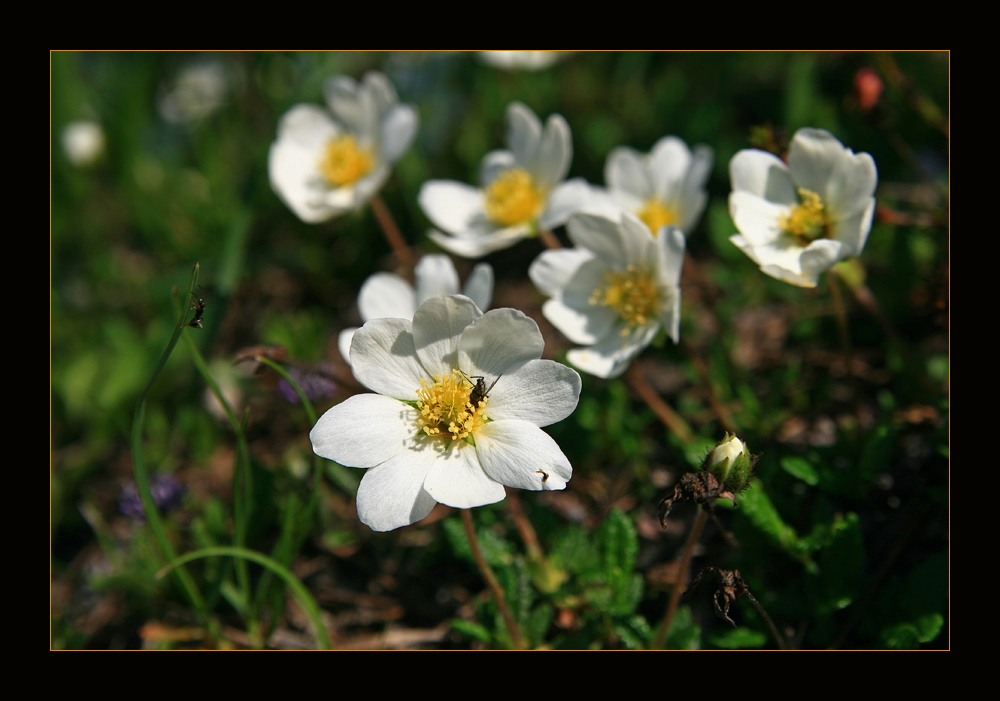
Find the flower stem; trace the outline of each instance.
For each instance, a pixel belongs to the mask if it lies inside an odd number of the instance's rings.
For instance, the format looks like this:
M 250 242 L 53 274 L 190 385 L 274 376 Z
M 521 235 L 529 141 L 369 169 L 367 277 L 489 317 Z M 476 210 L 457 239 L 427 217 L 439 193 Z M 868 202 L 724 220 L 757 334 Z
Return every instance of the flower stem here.
M 681 344 L 689 359 L 698 374 L 703 390 L 707 396 L 711 409 L 722 426 L 726 431 L 735 435 L 738 431 L 731 412 L 717 396 L 709 375 L 706 363 L 692 346 L 681 340 Z
M 562 246 L 557 237 L 548 229 L 540 229 L 538 233 L 541 240 L 548 249 L 554 250 L 562 248 Z
M 658 650 L 662 648 L 672 623 L 673 618 L 676 612 L 680 597 L 683 592 L 685 575 L 688 569 L 695 545 L 706 522 L 708 510 L 702 507 L 699 511 L 688 537 L 682 556 L 676 582 L 672 591 L 665 615 L 658 631 L 656 639 L 653 645 L 653 649 Z
M 524 649 L 523 643 L 520 632 L 507 606 L 504 592 L 499 582 L 483 556 L 475 532 L 470 509 L 461 509 L 462 518 L 473 555 L 510 633 L 512 645 L 518 650 Z
M 828 283 L 834 308 L 836 313 L 841 347 L 846 367 L 846 371 L 851 391 L 852 404 L 855 409 L 855 415 L 858 416 L 859 393 L 856 386 L 856 379 L 853 372 L 852 365 L 853 355 L 848 326 L 846 307 L 840 288 L 836 280 L 837 275 L 827 275 Z
M 515 490 L 507 490 L 507 500 L 508 508 L 527 550 L 530 559 L 537 562 L 542 560 L 544 555 L 537 537 L 537 535 L 530 521 L 524 515 L 519 498 Z
M 664 425 L 684 443 L 690 442 L 694 436 L 689 426 L 655 391 L 649 384 L 634 363 L 626 372 L 625 379 L 654 412 Z
M 412 254 L 381 195 L 376 193 L 370 201 L 372 210 L 386 238 L 392 247 L 395 254 L 401 265 L 409 271 L 413 269 L 414 263 Z

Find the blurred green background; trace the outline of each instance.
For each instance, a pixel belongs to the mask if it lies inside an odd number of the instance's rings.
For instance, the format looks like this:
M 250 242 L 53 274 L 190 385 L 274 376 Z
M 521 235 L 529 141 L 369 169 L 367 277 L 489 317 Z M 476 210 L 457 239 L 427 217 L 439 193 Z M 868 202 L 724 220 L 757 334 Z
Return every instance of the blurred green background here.
M 472 53 L 57 53 L 51 53 L 51 647 L 204 647 L 261 645 L 239 633 L 247 627 L 226 585 L 232 575 L 215 559 L 194 571 L 217 594 L 213 612 L 224 634 L 200 632 L 176 583 L 152 576 L 165 563 L 145 527 L 121 511 L 133 475 L 129 435 L 137 402 L 169 340 L 191 268 L 199 262 L 204 330 L 187 329 L 240 410 L 248 410 L 247 438 L 257 494 L 249 547 L 270 553 L 291 494 L 305 493 L 312 456 L 304 410 L 284 398 L 275 375 L 232 362 L 247 347 L 279 344 L 299 367 L 328 363 L 340 389 L 319 411 L 357 390 L 335 347 L 338 330 L 360 324 L 355 298 L 366 276 L 395 264 L 370 209 L 318 225 L 303 224 L 274 194 L 267 178 L 267 153 L 281 115 L 298 102 L 322 103 L 322 84 L 331 75 L 383 71 L 420 116 L 418 136 L 381 193 L 407 240 L 419 252 L 436 252 L 415 197 L 430 178 L 474 182 L 482 155 L 504 145 L 503 108 L 520 99 L 543 120 L 558 111 L 572 126 L 574 155 L 570 174 L 603 186 L 604 159 L 619 144 L 645 151 L 668 133 L 715 148 L 708 209 L 687 243 L 694 266 L 685 270 L 681 349 L 659 339 L 638 361 L 648 380 L 693 428 L 698 438 L 685 444 L 667 431 L 625 383 L 587 377 L 577 413 L 550 429 L 576 471 L 565 493 L 519 494 L 548 558 L 548 569 L 528 557 L 503 503 L 474 511 L 484 543 L 533 646 L 576 648 L 647 647 L 679 575 L 672 568 L 695 510 L 679 508 L 664 531 L 656 520 L 656 504 L 723 434 L 705 388 L 706 378 L 756 455 L 758 481 L 735 508 L 718 504 L 722 527 L 708 525 L 694 566 L 738 567 L 756 597 L 796 647 L 945 648 L 948 644 L 949 53 L 574 53 L 542 71 L 509 71 L 489 66 Z M 428 523 L 378 535 L 356 521 L 349 491 L 330 474 L 313 531 L 288 563 L 322 607 L 335 647 L 500 647 L 506 644 L 455 514 L 441 508 Z M 879 170 L 878 213 L 864 254 L 843 273 L 866 283 L 847 297 L 852 352 L 847 371 L 826 276 L 817 289 L 798 289 L 765 276 L 727 238 L 736 232 L 728 213 L 729 159 L 751 145 L 782 151 L 798 127 L 827 128 L 852 150 L 872 153 Z M 213 407 L 189 354 L 179 346 L 147 399 L 144 452 L 151 471 L 173 475 L 184 488 L 183 502 L 168 518 L 178 552 L 230 541 L 235 436 Z M 685 597 L 667 645 L 688 648 L 774 647 L 756 611 L 742 600 L 734 606 L 735 629 L 713 616 L 710 598 Z M 487 257 L 498 275 L 493 307 L 517 307 L 540 323 L 548 357 L 560 359 L 570 344 L 546 323 L 526 268 L 543 247 L 533 239 Z M 300 611 L 278 595 L 255 614 L 266 619 L 270 647 L 309 647 L 311 639 Z M 66 151 L 64 129 L 80 119 L 101 125 L 104 147 L 90 159 Z M 871 105 L 863 87 L 873 74 L 884 89 Z M 463 279 L 473 262 L 455 259 Z

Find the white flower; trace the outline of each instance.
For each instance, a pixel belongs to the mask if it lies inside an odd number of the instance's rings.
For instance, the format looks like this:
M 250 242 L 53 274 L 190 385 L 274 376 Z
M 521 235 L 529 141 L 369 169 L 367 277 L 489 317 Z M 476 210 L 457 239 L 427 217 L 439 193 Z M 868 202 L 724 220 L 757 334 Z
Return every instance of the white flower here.
M 283 116 L 278 126 L 278 138 L 271 146 L 268 165 L 272 188 L 299 218 L 308 223 L 321 222 L 360 208 L 376 194 L 390 174 L 392 164 L 402 156 L 412 143 L 418 124 L 417 113 L 411 105 L 398 103 L 396 91 L 385 75 L 370 71 L 359 85 L 348 76 L 337 76 L 327 81 L 324 90 L 326 101 L 333 116 L 320 107 L 309 104 L 297 104 Z
M 508 70 L 539 70 L 549 67 L 574 52 L 571 51 L 535 51 L 520 50 L 516 51 L 478 51 L 480 59 L 491 66 Z
M 697 145 L 692 153 L 682 139 L 668 135 L 659 140 L 647 156 L 627 147 L 618 147 L 609 154 L 605 168 L 605 179 L 610 195 L 623 210 L 635 214 L 653 231 L 658 231 L 661 226 L 671 224 L 679 227 L 688 234 L 695 228 L 705 207 L 708 196 L 705 184 L 711 172 L 713 153 L 709 146 Z
M 529 267 L 529 276 L 541 292 L 551 297 L 541 308 L 545 317 L 571 341 L 591 347 L 569 351 L 568 358 L 576 367 L 602 378 L 615 377 L 623 373 L 631 362 L 653 339 L 661 326 L 674 341 L 678 342 L 680 317 L 680 280 L 685 244 L 684 235 L 677 226 L 664 226 L 654 235 L 636 216 L 625 213 L 619 223 L 599 216 L 579 214 L 572 217 L 567 226 L 569 236 L 575 247 L 543 251 Z
M 505 497 L 504 485 L 533 490 L 562 490 L 573 473 L 569 462 L 554 440 L 539 428 L 565 419 L 578 404 L 582 381 L 574 370 L 553 361 L 540 359 L 544 343 L 535 322 L 514 309 L 498 309 L 483 314 L 470 299 L 462 296 L 440 296 L 425 301 L 410 320 L 376 319 L 368 322 L 356 333 L 351 350 L 354 372 L 375 394 L 356 395 L 326 412 L 309 434 L 316 454 L 347 466 L 367 468 L 356 497 L 359 518 L 374 530 L 383 531 L 409 525 L 429 515 L 436 501 L 459 509 L 499 502 Z M 481 377 L 483 381 L 481 399 L 471 396 Z
M 559 115 L 550 116 L 543 132 L 541 123 L 532 111 L 522 103 L 514 102 L 506 110 L 508 150 L 493 151 L 485 156 L 480 167 L 481 189 L 454 181 L 431 180 L 422 186 L 418 199 L 423 210 L 432 223 L 446 233 L 434 230 L 429 232 L 430 237 L 443 248 L 458 255 L 474 258 L 509 247 L 523 238 L 536 235 L 539 229 L 549 230 L 564 223 L 572 213 L 582 210 L 591 198 L 593 188 L 580 177 L 564 182 L 572 157 L 571 131 L 565 119 Z
M 88 166 L 95 162 L 103 153 L 105 145 L 105 138 L 101 126 L 96 122 L 85 120 L 71 122 L 65 126 L 61 134 L 62 145 L 68 159 L 73 165 L 81 167 Z
M 870 230 L 876 203 L 873 195 L 877 184 L 877 173 L 874 161 L 868 153 L 855 154 L 826 130 L 806 128 L 797 131 L 790 147 L 787 164 L 772 154 L 756 149 L 741 150 L 729 162 L 733 191 L 730 196 L 730 213 L 740 234 L 731 237 L 731 241 L 739 247 L 769 275 L 798 286 L 815 287 L 820 274 L 847 257 L 861 254 Z
M 414 269 L 415 287 L 401 277 L 392 273 L 382 272 L 369 276 L 360 289 L 358 300 L 358 309 L 363 322 L 378 318 L 399 318 L 411 320 L 416 310 L 427 299 L 443 295 L 463 294 L 471 299 L 481 309 L 488 309 L 492 300 L 494 279 L 492 267 L 484 263 L 477 264 L 468 278 L 464 288 L 460 288 L 458 274 L 450 258 L 441 254 L 424 255 Z M 338 347 L 343 358 L 350 364 L 350 347 L 357 327 L 341 330 L 338 340 Z
M 188 66 L 179 74 L 172 89 L 164 91 L 159 100 L 160 113 L 168 121 L 174 123 L 191 122 L 208 116 L 221 106 L 226 93 L 229 76 L 227 70 L 223 64 L 216 60 L 204 63 L 196 63 Z

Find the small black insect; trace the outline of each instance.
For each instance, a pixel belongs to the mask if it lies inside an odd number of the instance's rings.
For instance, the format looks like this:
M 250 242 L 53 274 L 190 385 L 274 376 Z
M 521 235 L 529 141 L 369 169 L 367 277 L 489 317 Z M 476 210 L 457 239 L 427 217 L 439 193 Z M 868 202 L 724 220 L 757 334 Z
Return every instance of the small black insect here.
M 192 292 L 191 295 L 195 300 L 190 308 L 195 310 L 195 315 L 193 319 L 185 324 L 185 326 L 189 326 L 193 328 L 203 328 L 202 319 L 205 307 L 204 299 L 195 297 Z
M 469 376 L 462 372 L 462 373 L 470 383 L 475 380 L 474 386 L 470 396 L 470 404 L 474 407 L 478 407 L 480 401 L 487 399 L 490 392 L 502 376 L 498 376 L 487 389 L 485 383 L 485 378 L 482 376 Z

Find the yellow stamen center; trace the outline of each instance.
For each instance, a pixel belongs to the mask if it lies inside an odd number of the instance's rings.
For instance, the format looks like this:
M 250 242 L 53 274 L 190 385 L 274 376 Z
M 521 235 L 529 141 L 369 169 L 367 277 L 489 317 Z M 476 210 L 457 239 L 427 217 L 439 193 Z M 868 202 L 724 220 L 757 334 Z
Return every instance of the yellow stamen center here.
M 535 185 L 530 175 L 523 168 L 512 168 L 502 172 L 485 191 L 485 211 L 488 218 L 504 226 L 510 226 L 534 220 L 543 211 L 546 193 Z
M 660 228 L 665 225 L 677 224 L 679 219 L 678 213 L 674 207 L 667 205 L 655 198 L 651 198 L 643 205 L 642 209 L 637 212 L 637 216 L 649 227 L 654 236 L 656 236 Z
M 330 139 L 327 143 L 319 167 L 321 172 L 325 179 L 334 187 L 342 187 L 352 184 L 366 175 L 373 169 L 375 161 L 374 155 L 370 149 L 360 147 L 354 135 L 346 132 Z
M 647 273 L 633 266 L 629 266 L 625 271 L 610 271 L 605 273 L 603 286 L 596 289 L 589 300 L 590 304 L 597 304 L 612 307 L 626 323 L 626 328 L 621 331 L 622 335 L 626 335 L 634 328 L 645 324 L 653 318 L 660 306 L 656 284 Z
M 800 204 L 793 206 L 788 214 L 780 217 L 779 224 L 783 230 L 803 246 L 807 246 L 814 240 L 827 237 L 830 224 L 829 218 L 819 195 L 801 187 L 798 191 L 800 199 Z
M 420 413 L 418 420 L 419 430 L 430 436 L 442 436 L 453 439 L 462 440 L 475 433 L 487 420 L 485 409 L 488 399 L 484 398 L 478 402 L 478 406 L 473 407 L 470 401 L 470 396 L 474 387 L 458 370 L 454 370 L 448 376 L 434 375 L 435 383 L 428 386 L 426 380 L 421 379 L 421 388 L 417 390 L 417 408 Z

